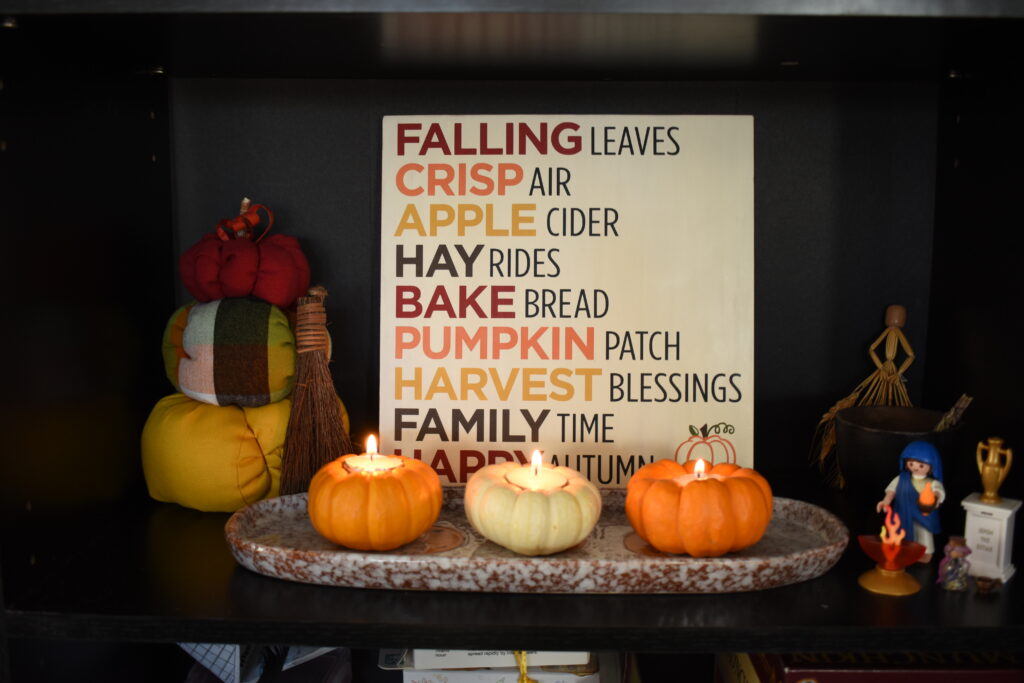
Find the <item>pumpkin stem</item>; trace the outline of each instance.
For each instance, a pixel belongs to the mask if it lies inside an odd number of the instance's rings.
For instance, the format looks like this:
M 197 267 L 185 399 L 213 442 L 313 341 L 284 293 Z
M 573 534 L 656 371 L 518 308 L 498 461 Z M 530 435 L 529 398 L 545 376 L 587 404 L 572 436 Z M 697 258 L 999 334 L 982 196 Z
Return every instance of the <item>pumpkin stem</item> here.
M 273 225 L 274 219 L 272 211 L 262 204 L 252 205 L 250 198 L 243 198 L 240 207 L 240 212 L 238 216 L 228 219 L 223 219 L 216 224 L 215 233 L 220 240 L 225 241 L 233 239 L 248 239 L 258 243 L 269 231 Z M 263 232 L 256 238 L 254 229 L 263 221 L 258 213 L 261 209 L 265 212 L 267 220 Z
M 706 423 L 701 427 L 700 432 L 702 437 L 706 439 L 708 437 L 709 433 L 708 425 Z

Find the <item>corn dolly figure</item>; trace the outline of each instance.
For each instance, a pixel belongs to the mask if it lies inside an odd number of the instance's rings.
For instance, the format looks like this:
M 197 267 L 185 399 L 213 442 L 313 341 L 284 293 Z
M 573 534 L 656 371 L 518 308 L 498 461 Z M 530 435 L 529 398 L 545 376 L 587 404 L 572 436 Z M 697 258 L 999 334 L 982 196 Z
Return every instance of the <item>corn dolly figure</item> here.
M 865 393 L 859 401 L 860 405 L 885 405 L 912 406 L 902 377 L 915 359 L 914 352 L 902 330 L 906 320 L 906 308 L 900 305 L 891 305 L 886 309 L 885 322 L 887 327 L 869 348 L 869 354 L 876 367 L 875 371 L 866 381 Z M 895 362 L 899 347 L 907 355 L 898 368 Z M 875 350 L 884 343 L 884 361 L 879 358 Z
M 923 441 L 914 441 L 907 445 L 900 456 L 900 472 L 886 488 L 885 497 L 876 504 L 876 511 L 882 512 L 886 506 L 891 504 L 900 521 L 901 526 L 906 532 L 905 541 L 915 541 L 925 546 L 925 552 L 919 562 L 929 562 L 935 551 L 933 535 L 941 531 L 938 515 L 934 510 L 945 499 L 945 491 L 942 482 L 942 466 L 938 450 L 930 443 Z M 921 506 L 921 495 L 929 485 L 936 500 L 930 508 Z
M 855 406 L 912 406 L 907 392 L 903 375 L 914 361 L 915 357 L 913 350 L 902 330 L 907 318 L 906 308 L 901 305 L 891 305 L 886 308 L 885 317 L 886 328 L 868 349 L 870 357 L 876 368 L 868 377 L 861 381 L 849 395 L 839 400 L 823 415 L 818 424 L 812 447 L 819 465 L 824 469 L 826 461 L 835 446 L 835 417 L 840 410 Z M 834 478 L 841 488 L 845 484 L 842 474 L 835 463 Z M 896 361 L 900 348 L 906 356 L 897 368 Z M 884 345 L 884 361 L 877 353 L 878 348 Z

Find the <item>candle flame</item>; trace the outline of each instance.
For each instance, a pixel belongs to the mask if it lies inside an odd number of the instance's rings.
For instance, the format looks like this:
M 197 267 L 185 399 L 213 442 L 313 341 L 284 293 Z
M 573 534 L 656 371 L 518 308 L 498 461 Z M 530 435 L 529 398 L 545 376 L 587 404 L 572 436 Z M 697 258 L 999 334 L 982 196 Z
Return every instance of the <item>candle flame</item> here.
M 531 463 L 534 476 L 539 476 L 539 471 L 542 465 L 542 456 L 540 450 L 534 450 L 531 457 Z
M 918 501 L 920 505 L 927 506 L 935 505 L 936 501 L 936 497 L 932 489 L 931 481 L 928 481 L 919 496 Z
M 370 455 L 372 459 L 375 454 L 377 454 L 377 441 L 375 435 L 371 435 L 367 437 L 366 446 L 366 453 Z
M 705 460 L 701 458 L 702 459 L 698 459 L 694 467 L 694 472 L 699 480 L 704 476 L 706 464 Z

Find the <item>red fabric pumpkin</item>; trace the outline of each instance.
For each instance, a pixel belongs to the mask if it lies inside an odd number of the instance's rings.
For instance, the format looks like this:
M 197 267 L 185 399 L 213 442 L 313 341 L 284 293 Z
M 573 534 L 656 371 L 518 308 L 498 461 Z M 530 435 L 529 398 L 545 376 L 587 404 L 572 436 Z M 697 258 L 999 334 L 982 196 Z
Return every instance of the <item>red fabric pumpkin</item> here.
M 251 296 L 261 299 L 281 308 L 288 308 L 309 289 L 310 269 L 306 258 L 294 237 L 278 234 L 266 236 L 273 223 L 273 214 L 263 205 L 255 205 L 237 217 L 220 221 L 215 233 L 205 235 L 182 255 L 180 261 L 180 273 L 184 286 L 200 303 L 218 299 Z M 255 237 L 255 232 L 262 222 L 265 226 L 260 237 Z M 267 217 L 265 223 L 260 213 L 261 208 Z

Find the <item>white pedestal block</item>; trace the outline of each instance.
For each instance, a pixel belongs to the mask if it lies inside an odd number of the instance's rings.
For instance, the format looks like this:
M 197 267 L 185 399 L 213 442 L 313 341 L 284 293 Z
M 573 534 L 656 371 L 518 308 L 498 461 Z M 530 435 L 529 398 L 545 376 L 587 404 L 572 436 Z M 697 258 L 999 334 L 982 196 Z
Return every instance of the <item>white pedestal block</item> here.
M 1015 567 L 1011 564 L 1015 514 L 1023 502 L 1014 499 L 1004 498 L 998 503 L 985 503 L 980 501 L 981 494 L 973 493 L 961 501 L 966 513 L 965 539 L 973 554 L 969 556 L 970 566 L 969 575 L 998 578 L 1005 582 L 1015 573 Z

